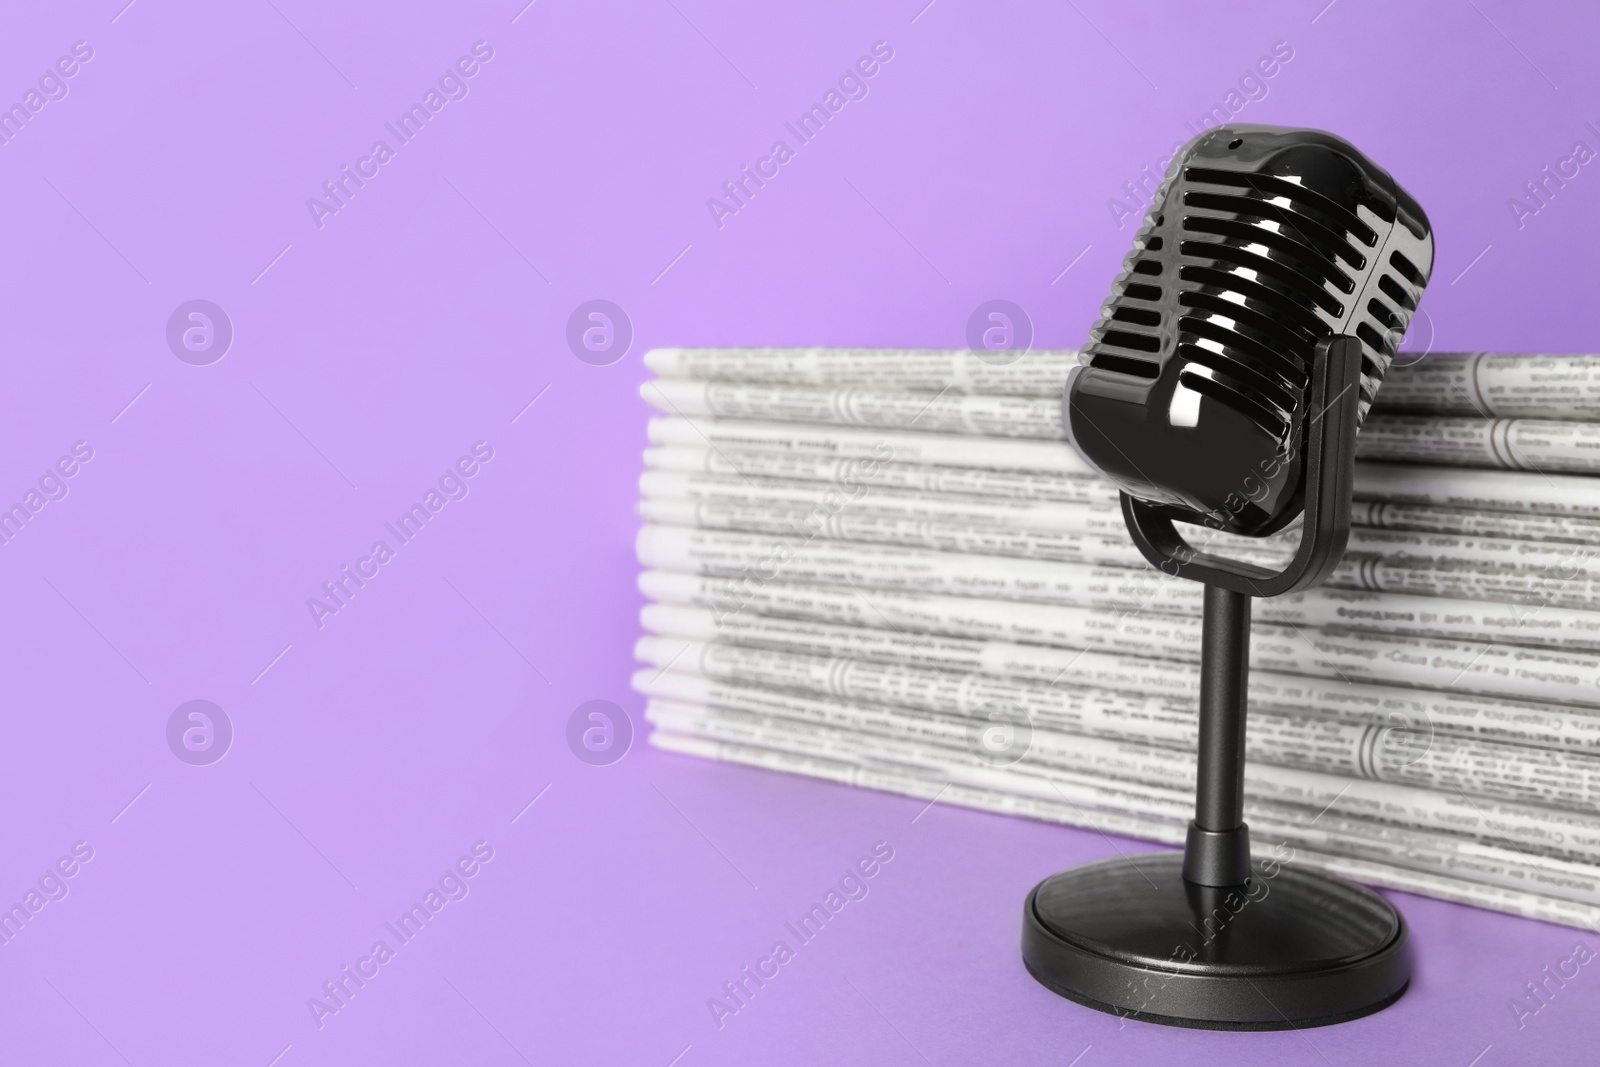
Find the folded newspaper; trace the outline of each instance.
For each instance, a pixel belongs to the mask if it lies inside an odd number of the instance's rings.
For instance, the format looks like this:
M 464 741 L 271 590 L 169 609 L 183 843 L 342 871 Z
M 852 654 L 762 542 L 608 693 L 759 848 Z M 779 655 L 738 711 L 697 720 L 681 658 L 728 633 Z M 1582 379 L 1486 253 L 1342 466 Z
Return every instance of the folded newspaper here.
M 1180 845 L 1192 810 L 1201 588 L 1152 570 L 1127 539 L 1116 496 L 1060 439 L 1059 392 L 1076 352 L 1039 350 L 1011 360 L 969 351 L 753 348 L 652 350 L 641 395 L 654 410 L 640 486 L 639 586 L 646 599 L 634 686 L 646 698 L 652 745 L 670 751 Z M 1600 930 L 1600 355 L 1450 354 L 1398 359 L 1360 436 L 1350 550 L 1328 582 L 1308 592 L 1257 602 L 1252 633 L 1247 817 L 1258 842 L 1288 842 L 1306 862 L 1357 880 L 1545 920 Z M 1216 550 L 1268 564 L 1292 552 L 1298 531 L 1256 541 L 1189 529 Z

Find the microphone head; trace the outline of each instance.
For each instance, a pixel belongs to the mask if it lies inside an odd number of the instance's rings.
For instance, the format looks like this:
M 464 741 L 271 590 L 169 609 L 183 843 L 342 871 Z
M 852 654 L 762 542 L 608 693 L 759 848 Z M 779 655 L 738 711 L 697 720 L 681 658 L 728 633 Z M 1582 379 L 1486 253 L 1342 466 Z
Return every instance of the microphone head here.
M 1309 419 L 1311 373 L 1319 342 L 1340 334 L 1359 338 L 1363 353 L 1358 417 L 1365 417 L 1432 272 L 1433 241 L 1429 222 L 1416 201 L 1350 143 L 1324 131 L 1254 125 L 1211 128 L 1173 158 L 1062 396 L 1066 437 L 1087 462 L 1127 494 L 1158 505 L 1167 517 L 1257 537 L 1287 527 L 1304 509 L 1302 443 Z

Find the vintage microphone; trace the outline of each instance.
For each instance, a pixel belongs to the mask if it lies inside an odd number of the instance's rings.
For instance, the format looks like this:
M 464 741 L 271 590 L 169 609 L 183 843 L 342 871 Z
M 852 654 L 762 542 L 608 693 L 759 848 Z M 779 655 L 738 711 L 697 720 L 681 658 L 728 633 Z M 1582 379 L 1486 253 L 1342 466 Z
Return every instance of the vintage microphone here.
M 1433 263 L 1432 229 L 1417 202 L 1351 144 L 1324 131 L 1243 125 L 1211 129 L 1184 147 L 1167 172 L 1062 397 L 1066 437 L 1086 461 L 1120 489 L 1125 522 L 1142 555 L 1166 573 L 1204 583 L 1197 800 L 1184 851 L 1111 858 L 1063 871 L 1034 887 L 1024 909 L 1023 957 L 1031 974 L 1057 993 L 1100 1010 L 1172 1025 L 1245 1030 L 1300 1028 L 1351 1019 L 1383 1008 L 1403 994 L 1411 976 L 1405 922 L 1376 892 L 1303 867 L 1285 843 L 1254 864 L 1242 807 L 1251 600 L 1313 587 L 1338 564 L 1348 541 L 1356 434 L 1425 287 Z M 1290 563 L 1276 571 L 1191 547 L 1175 521 L 1253 537 L 1278 532 L 1303 516 L 1301 541 Z

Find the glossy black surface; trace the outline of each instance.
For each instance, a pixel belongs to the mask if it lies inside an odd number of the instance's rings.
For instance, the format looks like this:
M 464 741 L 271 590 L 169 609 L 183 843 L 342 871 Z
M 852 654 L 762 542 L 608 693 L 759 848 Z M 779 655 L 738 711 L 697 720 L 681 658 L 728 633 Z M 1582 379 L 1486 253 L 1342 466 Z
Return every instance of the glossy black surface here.
M 1316 416 L 1306 398 L 1319 342 L 1343 333 L 1362 345 L 1360 412 L 1364 415 L 1422 294 L 1434 260 L 1431 230 L 1422 209 L 1386 174 L 1346 141 L 1321 131 L 1233 125 L 1206 131 L 1174 159 L 1085 347 L 1085 367 L 1075 368 L 1062 401 L 1066 434 L 1084 458 L 1131 496 L 1163 506 L 1172 517 L 1250 535 L 1271 534 L 1299 515 L 1304 489 L 1302 445 L 1306 421 Z
M 1173 508 L 1140 500 L 1123 491 L 1120 498 L 1128 532 L 1143 556 L 1162 572 L 1254 597 L 1273 597 L 1318 585 L 1339 564 L 1348 542 L 1358 415 L 1355 397 L 1360 385 L 1361 345 L 1357 339 L 1341 335 L 1319 341 L 1311 382 L 1310 410 L 1320 413 L 1307 422 L 1303 444 L 1304 477 L 1300 493 L 1304 519 L 1294 556 L 1276 570 L 1195 549 L 1178 530 L 1171 516 Z
M 1177 852 L 1115 857 L 1062 872 L 1040 883 L 1026 901 L 1023 928 L 1023 956 L 1029 972 L 1056 992 L 1098 1009 L 1174 1025 L 1235 1029 L 1285 1029 L 1333 1023 L 1378 1010 L 1401 995 L 1410 978 L 1405 922 L 1389 903 L 1371 890 L 1298 866 L 1292 849 L 1279 848 L 1269 859 L 1255 864 L 1249 884 L 1232 889 L 1208 889 L 1184 881 Z

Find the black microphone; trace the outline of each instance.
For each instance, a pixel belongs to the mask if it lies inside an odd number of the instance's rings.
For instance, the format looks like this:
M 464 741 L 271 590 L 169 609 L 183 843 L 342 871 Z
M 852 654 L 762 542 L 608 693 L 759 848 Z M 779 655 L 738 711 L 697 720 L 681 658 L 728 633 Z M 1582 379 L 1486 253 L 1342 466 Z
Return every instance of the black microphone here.
M 1172 516 L 1251 536 L 1273 533 L 1298 516 L 1303 497 L 1304 460 L 1295 447 L 1312 412 L 1308 395 L 1319 343 L 1336 336 L 1353 336 L 1360 347 L 1359 419 L 1366 415 L 1433 267 L 1433 243 L 1428 220 L 1414 199 L 1348 142 L 1322 131 L 1236 125 L 1209 130 L 1178 155 L 1146 217 L 1063 395 L 1063 420 L 1070 442 L 1086 461 L 1130 496 L 1159 504 Z
M 1164 177 L 1062 396 L 1065 435 L 1084 460 L 1120 489 L 1125 522 L 1143 556 L 1166 573 L 1205 583 L 1196 803 L 1184 851 L 1113 858 L 1062 871 L 1040 883 L 1027 898 L 1023 935 L 1023 960 L 1036 979 L 1069 999 L 1124 1016 L 1189 1027 L 1272 1030 L 1328 1024 L 1380 1010 L 1405 992 L 1411 969 L 1405 920 L 1377 893 L 1308 868 L 1285 843 L 1255 862 L 1242 812 L 1251 597 L 1280 595 L 1317 585 L 1338 563 L 1348 541 L 1356 434 L 1420 299 L 1433 265 L 1432 227 L 1416 201 L 1351 144 L 1327 132 L 1252 125 L 1212 128 L 1184 147 Z M 1198 550 L 1177 530 L 1180 522 L 1260 538 L 1301 520 L 1301 537 L 1291 561 L 1276 570 Z

